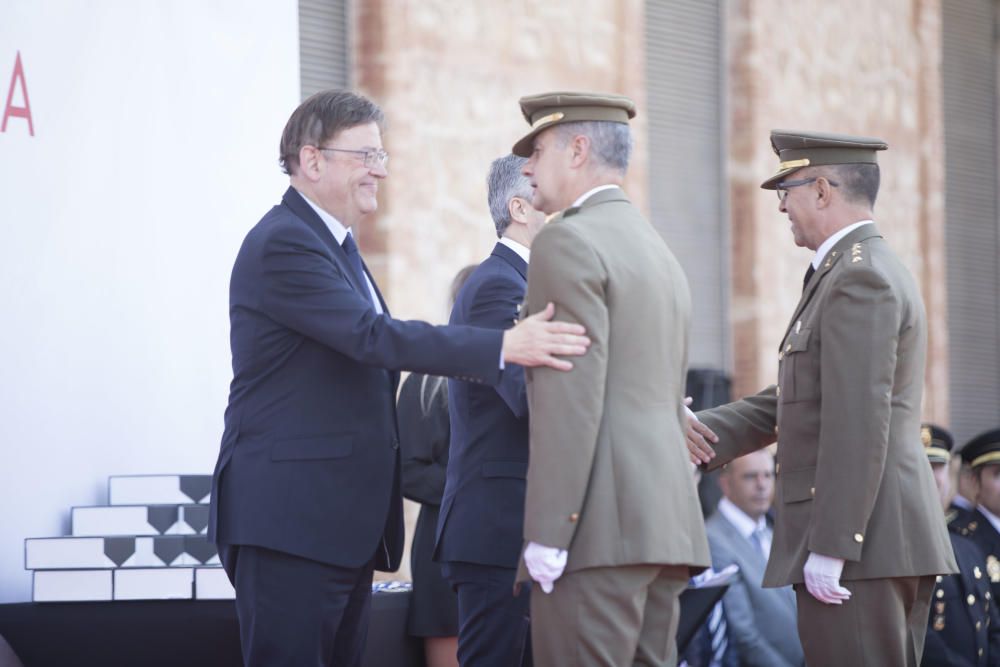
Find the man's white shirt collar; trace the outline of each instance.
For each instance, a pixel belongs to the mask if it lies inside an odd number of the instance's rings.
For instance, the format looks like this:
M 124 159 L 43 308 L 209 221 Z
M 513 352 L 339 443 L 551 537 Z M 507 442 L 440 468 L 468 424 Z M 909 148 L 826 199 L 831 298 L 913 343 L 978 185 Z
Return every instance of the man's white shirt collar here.
M 868 219 L 854 223 L 843 228 L 826 239 L 817 250 L 812 262 L 813 269 L 818 270 L 823 259 L 836 243 L 848 234 L 864 224 L 873 224 L 873 220 Z
M 767 529 L 766 518 L 762 516 L 757 522 L 749 516 L 727 498 L 723 495 L 718 504 L 718 509 L 722 514 L 737 530 L 744 537 L 749 539 L 756 529 Z
M 956 494 L 953 498 L 951 502 L 958 507 L 969 511 L 974 510 L 976 506 L 970 501 L 962 495 Z
M 608 184 L 604 185 L 598 186 L 586 192 L 575 200 L 571 206 L 575 207 L 579 206 L 590 197 L 598 192 L 619 187 L 618 185 L 612 184 Z
M 513 251 L 527 263 L 529 263 L 530 253 L 530 249 L 522 244 L 507 237 L 500 237 L 499 243 L 509 248 Z
M 342 223 L 333 216 L 324 210 L 303 194 L 299 192 L 302 197 L 317 214 L 330 230 L 338 244 L 342 245 L 348 233 L 351 233 L 350 228 L 345 227 Z
M 303 194 L 299 192 L 302 197 L 317 214 L 330 230 L 338 244 L 342 246 L 348 234 L 352 234 L 351 229 L 345 226 L 332 215 L 325 211 Z M 363 276 L 370 294 L 374 309 L 379 314 L 383 314 L 383 310 L 374 286 L 367 274 Z
M 987 509 L 980 503 L 977 507 L 980 513 L 982 513 L 992 525 L 995 530 L 1000 534 L 1000 518 L 995 515 Z

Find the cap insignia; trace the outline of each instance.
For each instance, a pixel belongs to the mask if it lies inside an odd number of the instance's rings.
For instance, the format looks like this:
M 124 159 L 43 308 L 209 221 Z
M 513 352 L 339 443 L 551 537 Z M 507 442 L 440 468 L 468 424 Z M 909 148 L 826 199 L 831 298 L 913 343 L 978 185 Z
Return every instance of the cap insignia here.
M 544 116 L 536 120 L 532 124 L 532 128 L 533 130 L 544 124 L 560 120 L 566 115 L 562 112 L 556 112 Z

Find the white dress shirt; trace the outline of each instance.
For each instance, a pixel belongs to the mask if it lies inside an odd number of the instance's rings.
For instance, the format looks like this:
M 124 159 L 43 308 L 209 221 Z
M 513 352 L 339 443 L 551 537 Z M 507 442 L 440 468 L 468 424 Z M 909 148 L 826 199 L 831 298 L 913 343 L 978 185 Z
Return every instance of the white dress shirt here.
M 818 248 L 812 261 L 812 265 L 814 269 L 818 270 L 825 256 L 839 240 L 862 225 L 869 224 L 873 224 L 873 220 L 863 220 L 847 226 L 832 235 L 823 242 Z
M 772 536 L 771 529 L 767 526 L 766 517 L 762 516 L 759 520 L 755 520 L 749 516 L 727 498 L 723 496 L 718 503 L 718 511 L 736 528 L 740 535 L 752 542 L 752 535 L 757 532 L 765 560 L 771 549 Z
M 513 251 L 527 263 L 529 263 L 530 253 L 530 249 L 522 244 L 507 237 L 500 237 L 499 243 L 509 248 Z
M 966 498 L 960 494 L 956 494 L 950 502 L 960 508 L 970 511 L 976 509 L 976 506 Z
M 1000 517 L 998 517 L 990 511 L 980 504 L 977 508 L 987 519 L 992 525 L 995 530 L 1000 534 Z
M 351 233 L 351 229 L 346 227 L 333 216 L 321 208 L 300 192 L 299 193 L 317 214 L 330 230 L 338 244 L 342 246 L 347 235 Z M 364 278 L 371 297 L 374 308 L 378 314 L 383 314 L 383 310 L 377 293 L 367 273 L 365 273 Z

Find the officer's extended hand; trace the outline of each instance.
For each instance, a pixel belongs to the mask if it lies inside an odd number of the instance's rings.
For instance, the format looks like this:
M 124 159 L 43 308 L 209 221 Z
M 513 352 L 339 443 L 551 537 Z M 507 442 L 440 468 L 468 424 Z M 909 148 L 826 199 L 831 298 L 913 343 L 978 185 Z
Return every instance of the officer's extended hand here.
M 558 358 L 554 355 L 571 356 L 579 356 L 585 354 L 590 343 L 582 325 L 556 321 L 550 321 L 554 314 L 554 306 L 550 301 L 545 310 L 525 318 L 512 328 L 504 331 L 502 350 L 504 363 L 513 363 L 528 367 L 547 366 L 568 372 L 573 366 L 571 362 Z
M 695 466 L 703 463 L 708 464 L 715 455 L 714 449 L 707 442 L 718 443 L 718 437 L 711 429 L 701 422 L 693 411 L 688 407 L 692 402 L 692 398 L 687 396 L 684 400 L 685 412 L 687 416 L 686 441 L 691 461 Z
M 838 558 L 830 557 L 815 553 L 810 553 L 804 566 L 804 577 L 807 590 L 815 598 L 823 603 L 840 605 L 851 597 L 851 592 L 840 585 L 840 578 L 845 561 Z

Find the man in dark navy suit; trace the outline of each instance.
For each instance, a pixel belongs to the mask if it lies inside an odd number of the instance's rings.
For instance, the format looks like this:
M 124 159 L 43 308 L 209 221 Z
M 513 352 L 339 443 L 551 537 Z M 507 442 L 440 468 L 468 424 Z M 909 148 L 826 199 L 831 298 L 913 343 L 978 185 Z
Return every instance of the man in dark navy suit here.
M 528 587 L 515 597 L 512 593 L 522 539 L 526 471 L 528 464 L 528 410 L 523 369 L 511 367 L 495 387 L 459 380 L 449 381 L 451 440 L 447 479 L 438 526 L 436 559 L 442 562 L 445 575 L 457 592 L 459 604 L 459 664 L 464 665 L 508 667 L 531 664 L 531 651 L 528 642 Z M 510 155 L 494 160 L 488 178 L 488 202 L 499 240 L 489 257 L 472 273 L 456 299 L 449 323 L 505 330 L 513 326 L 526 291 L 526 278 L 530 244 L 545 222 L 545 215 L 531 207 L 531 185 L 521 172 L 525 159 Z
M 394 400 L 400 369 L 494 384 L 505 379 L 504 364 L 547 364 L 566 371 L 571 364 L 552 355 L 581 354 L 588 343 L 579 327 L 539 319 L 505 332 L 467 327 L 434 327 L 425 323 L 393 321 L 351 235 L 353 226 L 376 209 L 378 183 L 387 176 L 387 158 L 381 142 L 382 111 L 369 100 L 349 92 L 325 91 L 308 98 L 290 117 L 280 141 L 280 160 L 292 187 L 248 234 L 237 256 L 230 284 L 231 349 L 234 374 L 219 457 L 213 480 L 210 532 L 234 585 L 244 659 L 247 665 L 359 665 L 367 632 L 373 569 L 396 570 L 404 541 L 399 479 L 400 459 Z

